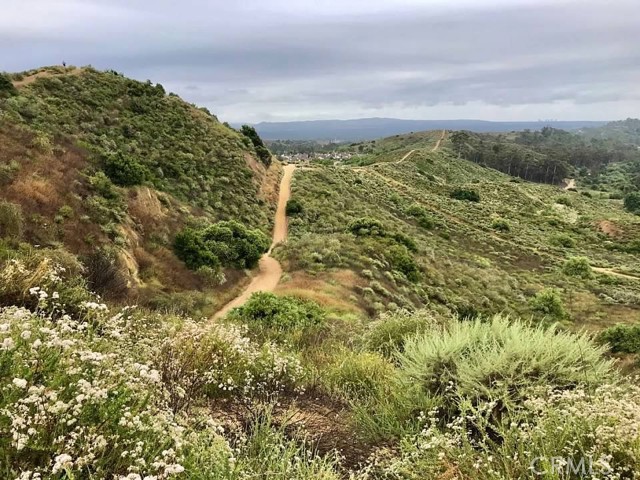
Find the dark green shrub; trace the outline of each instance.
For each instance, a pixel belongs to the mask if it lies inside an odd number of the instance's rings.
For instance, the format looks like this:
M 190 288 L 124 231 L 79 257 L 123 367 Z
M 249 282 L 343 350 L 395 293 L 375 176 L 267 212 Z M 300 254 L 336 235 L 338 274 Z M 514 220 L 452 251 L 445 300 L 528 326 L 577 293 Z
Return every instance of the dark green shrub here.
M 573 248 L 576 246 L 576 242 L 574 238 L 569 235 L 565 233 L 559 233 L 550 237 L 550 243 L 556 246 L 566 248 Z
M 116 184 L 122 186 L 130 186 L 142 184 L 147 176 L 147 169 L 139 162 L 119 152 L 104 159 L 104 170 L 107 176 Z
M 529 303 L 532 310 L 544 316 L 554 320 L 561 320 L 567 317 L 567 314 L 564 307 L 562 299 L 558 290 L 551 288 L 538 292 L 534 297 L 530 299 Z
M 411 216 L 415 218 L 419 226 L 426 229 L 430 229 L 434 227 L 434 223 L 431 217 L 425 208 L 417 204 L 414 204 L 407 208 L 406 213 Z
M 17 90 L 13 85 L 12 81 L 4 74 L 0 73 L 0 98 L 5 98 L 19 94 Z
M 223 221 L 199 230 L 187 228 L 175 236 L 174 249 L 177 255 L 190 268 L 196 270 L 202 266 L 206 266 L 215 269 L 221 266 L 240 268 L 253 268 L 258 262 L 263 253 L 267 251 L 270 245 L 270 240 L 264 233 L 256 229 L 250 229 L 235 221 Z
M 348 224 L 348 230 L 356 236 L 386 236 L 386 230 L 381 221 L 368 217 L 363 217 L 354 220 Z
M 499 219 L 494 219 L 491 224 L 491 228 L 497 231 L 506 232 L 510 231 L 510 226 L 509 222 L 504 219 L 498 218 Z
M 585 279 L 593 278 L 594 275 L 589 262 L 588 258 L 584 257 L 570 257 L 563 265 L 562 269 L 565 274 L 568 275 Z
M 314 343 L 320 333 L 326 325 L 326 313 L 319 305 L 314 302 L 290 296 L 279 296 L 266 292 L 258 292 L 253 294 L 245 304 L 232 310 L 227 317 L 229 320 L 248 325 L 248 332 L 252 337 L 263 341 L 266 339 L 300 347 Z
M 288 216 L 292 216 L 299 215 L 303 213 L 303 207 L 301 203 L 296 199 L 292 199 L 287 202 L 286 209 L 286 215 Z
M 617 353 L 640 353 L 640 325 L 637 324 L 633 325 L 618 324 L 605 330 L 600 334 L 599 339 L 608 344 L 612 352 Z
M 240 131 L 245 137 L 249 139 L 262 163 L 268 166 L 271 164 L 271 154 L 262 140 L 256 131 L 254 127 L 247 125 L 242 125 Z
M 393 245 L 385 252 L 385 256 L 391 265 L 392 268 L 402 273 L 411 281 L 415 281 L 419 280 L 419 267 L 406 247 L 402 245 Z
M 572 202 L 571 199 L 565 196 L 564 196 L 556 199 L 556 203 L 559 204 L 561 204 L 567 206 L 572 206 Z
M 480 195 L 476 190 L 460 188 L 457 188 L 450 192 L 450 198 L 465 201 L 476 202 L 480 202 Z
M 392 236 L 393 240 L 402 245 L 403 245 L 413 252 L 416 252 L 418 248 L 416 242 L 410 237 L 400 232 L 395 232 Z
M 640 192 L 634 192 L 627 194 L 624 198 L 624 206 L 626 210 L 632 213 L 636 214 L 640 214 Z
M 123 298 L 126 294 L 128 290 L 128 284 L 127 277 L 124 273 L 124 266 L 120 264 L 115 253 L 110 251 L 102 250 L 97 250 L 85 258 L 82 263 L 85 267 L 87 286 L 90 291 L 97 293 L 106 298 L 114 299 Z

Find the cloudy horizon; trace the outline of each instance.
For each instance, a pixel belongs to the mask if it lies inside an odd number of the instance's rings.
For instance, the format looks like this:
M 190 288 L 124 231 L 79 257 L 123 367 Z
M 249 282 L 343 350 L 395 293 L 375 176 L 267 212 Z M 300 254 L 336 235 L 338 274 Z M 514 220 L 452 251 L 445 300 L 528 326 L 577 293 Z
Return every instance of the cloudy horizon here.
M 25 0 L 4 6 L 0 24 L 0 70 L 17 71 L 63 62 L 117 70 L 136 79 L 156 81 L 189 101 L 207 107 L 223 121 L 245 122 L 384 117 L 415 119 L 476 119 L 504 121 L 549 119 L 566 120 L 609 120 L 640 116 L 640 51 L 640 1 L 622 0 L 607 4 L 591 0 L 454 0 L 351 0 L 347 5 L 337 0 L 275 0 L 230 2 L 185 0 L 177 4 L 168 0 Z

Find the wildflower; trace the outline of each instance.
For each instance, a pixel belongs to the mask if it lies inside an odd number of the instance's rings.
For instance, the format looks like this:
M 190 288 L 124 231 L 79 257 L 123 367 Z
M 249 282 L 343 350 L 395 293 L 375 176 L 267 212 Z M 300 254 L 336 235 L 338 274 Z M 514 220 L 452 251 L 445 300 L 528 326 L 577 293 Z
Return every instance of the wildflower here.
M 73 460 L 71 456 L 67 454 L 62 454 L 55 457 L 55 463 L 52 469 L 52 473 L 55 474 L 59 472 L 68 467 L 72 466 Z
M 14 378 L 12 382 L 15 386 L 22 389 L 26 388 L 27 384 L 27 380 L 20 378 Z
M 10 337 L 8 337 L 3 340 L 2 344 L 0 344 L 0 350 L 10 351 L 13 350 L 14 346 L 15 345 L 13 339 Z
M 29 339 L 31 336 L 31 331 L 27 330 L 26 330 L 21 333 L 21 338 L 27 340 L 25 339 Z

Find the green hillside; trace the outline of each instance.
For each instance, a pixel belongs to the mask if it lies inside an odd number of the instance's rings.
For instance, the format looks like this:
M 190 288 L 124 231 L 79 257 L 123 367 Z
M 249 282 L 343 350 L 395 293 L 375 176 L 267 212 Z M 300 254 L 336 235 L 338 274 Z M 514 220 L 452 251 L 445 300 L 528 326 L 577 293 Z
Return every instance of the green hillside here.
M 16 87 L 0 101 L 0 180 L 2 184 L 0 199 L 5 217 L 0 227 L 10 229 L 9 212 L 15 212 L 13 243 L 26 240 L 33 245 L 65 249 L 82 256 L 89 267 L 92 285 L 101 293 L 114 296 L 113 289 L 100 284 L 101 268 L 110 268 L 121 293 L 133 298 L 138 297 L 144 303 L 195 312 L 215 303 L 217 293 L 197 294 L 213 287 L 221 291 L 221 302 L 245 276 L 236 269 L 226 269 L 225 276 L 228 281 L 222 288 L 209 275 L 188 270 L 173 254 L 173 237 L 186 226 L 201 227 L 223 220 L 236 220 L 247 226 L 269 231 L 273 198 L 267 198 L 262 192 L 268 176 L 273 183 L 278 173 L 267 175 L 267 167 L 259 160 L 250 139 L 222 124 L 211 114 L 165 92 L 161 85 L 134 81 L 113 72 L 100 72 L 91 68 L 51 67 L 9 76 Z
M 640 392 L 636 376 L 640 363 L 640 202 L 636 150 L 617 140 L 592 140 L 557 130 L 484 135 L 441 131 L 415 133 L 336 147 L 354 154 L 282 167 L 250 126 L 234 131 L 209 114 L 152 84 L 133 81 L 113 72 L 53 67 L 0 78 L 0 478 L 23 480 L 115 479 L 120 480 L 353 480 L 538 479 L 563 480 L 585 477 L 574 466 L 591 465 L 590 478 L 640 478 Z M 558 471 L 557 458 L 570 469 Z

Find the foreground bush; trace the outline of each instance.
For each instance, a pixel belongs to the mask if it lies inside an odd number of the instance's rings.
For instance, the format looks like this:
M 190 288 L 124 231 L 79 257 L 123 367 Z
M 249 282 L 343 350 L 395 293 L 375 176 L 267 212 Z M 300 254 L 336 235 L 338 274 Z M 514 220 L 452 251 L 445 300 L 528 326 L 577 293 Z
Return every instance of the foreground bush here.
M 562 271 L 567 275 L 578 277 L 584 279 L 590 279 L 594 277 L 588 258 L 584 257 L 571 257 L 567 260 L 566 260 L 562 267 Z
M 524 403 L 521 410 L 503 422 L 490 434 L 482 430 L 468 428 L 470 423 L 474 425 L 486 425 L 488 420 L 488 405 L 469 411 L 444 427 L 438 425 L 439 410 L 432 410 L 425 418 L 426 426 L 419 435 L 406 437 L 402 443 L 399 458 L 385 458 L 381 455 L 370 473 L 372 478 L 403 479 L 450 478 L 454 473 L 459 478 L 488 479 L 505 478 L 534 479 L 543 478 L 553 480 L 587 478 L 636 478 L 640 473 L 638 459 L 640 455 L 640 389 L 635 386 L 604 385 L 591 392 L 581 389 L 562 391 L 541 391 Z M 552 456 L 564 460 L 552 467 Z M 502 439 L 499 443 L 494 440 L 496 436 Z
M 579 384 L 594 385 L 611 373 L 611 362 L 601 358 L 606 348 L 594 345 L 587 336 L 558 331 L 553 328 L 534 327 L 496 315 L 489 323 L 477 320 L 453 323 L 448 329 L 438 333 L 427 333 L 407 340 L 404 353 L 399 354 L 401 376 L 406 385 L 417 385 L 425 394 L 442 398 L 445 406 L 453 412 L 459 410 L 464 402 L 475 404 L 486 401 L 494 401 L 499 409 L 511 409 L 522 402 L 534 387 L 543 386 L 558 388 L 572 388 Z
M 404 351 L 404 345 L 408 338 L 413 336 L 431 331 L 435 333 L 442 327 L 442 323 L 425 310 L 414 312 L 403 310 L 395 312 L 386 312 L 380 315 L 379 319 L 370 323 L 363 337 L 365 346 L 368 350 L 377 352 L 388 358 L 392 358 L 395 353 Z
M 556 320 L 556 321 L 565 319 L 568 315 L 565 309 L 560 293 L 557 289 L 549 288 L 538 292 L 529 302 L 532 310 L 552 320 Z

